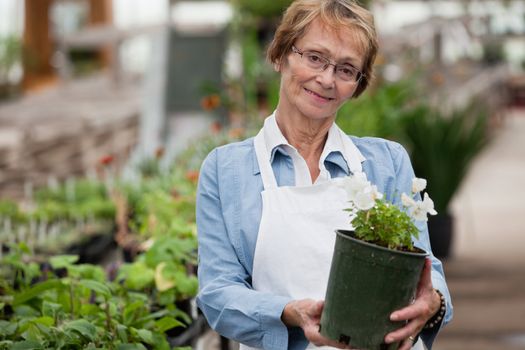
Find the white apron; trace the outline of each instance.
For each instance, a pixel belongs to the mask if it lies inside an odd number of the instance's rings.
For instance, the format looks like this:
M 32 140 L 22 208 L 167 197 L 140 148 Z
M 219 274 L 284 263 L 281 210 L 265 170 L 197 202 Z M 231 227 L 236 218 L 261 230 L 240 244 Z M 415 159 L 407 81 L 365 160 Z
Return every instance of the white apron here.
M 351 229 L 349 213 L 343 210 L 348 207 L 346 192 L 338 185 L 342 178 L 330 179 L 321 183 L 302 187 L 278 186 L 270 163 L 270 158 L 265 144 L 263 128 L 255 138 L 254 143 L 263 184 L 262 199 L 262 214 L 255 251 L 252 276 L 252 283 L 255 290 L 269 292 L 279 295 L 288 296 L 295 300 L 309 298 L 316 300 L 324 300 L 336 237 L 335 229 Z M 345 160 L 356 159 L 357 148 L 345 134 L 339 130 L 343 146 Z M 353 161 L 349 166 L 352 173 L 361 171 L 360 161 Z M 310 343 L 307 349 L 334 349 L 331 347 L 316 347 Z M 240 350 L 256 350 L 241 343 Z

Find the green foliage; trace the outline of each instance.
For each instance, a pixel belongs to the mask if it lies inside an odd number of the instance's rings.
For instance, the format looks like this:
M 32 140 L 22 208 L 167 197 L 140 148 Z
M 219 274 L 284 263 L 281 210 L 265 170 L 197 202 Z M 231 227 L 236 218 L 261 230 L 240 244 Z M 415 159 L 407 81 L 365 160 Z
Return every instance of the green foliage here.
M 148 294 L 130 290 L 122 283 L 108 281 L 100 267 L 91 265 L 75 265 L 77 256 L 56 256 L 51 261 L 52 267 L 56 269 L 44 275 L 40 275 L 40 269 L 26 266 L 31 259 L 28 248 L 21 244 L 10 247 L 10 251 L 1 261 L 0 272 L 0 349 L 147 349 L 171 349 L 163 333 L 175 327 L 183 327 L 190 319 L 174 305 L 175 298 L 165 304 L 161 310 L 152 312 L 158 305 Z M 66 270 L 65 276 L 59 277 L 54 271 Z
M 356 216 L 352 222 L 356 237 L 362 240 L 378 245 L 392 249 L 403 249 L 413 250 L 413 246 L 412 237 L 418 238 L 419 232 L 410 217 L 396 205 L 380 200 L 376 200 L 375 206 L 371 209 L 367 211 L 358 211 Z
M 0 199 L 0 218 L 10 218 L 12 221 L 12 223 L 18 223 L 26 221 L 26 217 L 20 210 L 17 203 L 14 202 L 6 199 L 2 199 L 1 201 Z
M 179 300 L 191 297 L 196 295 L 198 285 L 196 276 L 188 270 L 188 266 L 196 264 L 196 240 L 195 236 L 181 237 L 175 234 L 159 236 L 154 242 L 150 249 L 140 256 L 132 263 L 123 265 L 117 279 L 122 281 L 127 288 L 138 291 L 151 291 L 150 298 L 154 299 L 158 305 L 170 304 L 174 300 Z
M 252 16 L 266 18 L 277 17 L 281 15 L 287 7 L 291 4 L 292 0 L 275 0 L 271 1 L 263 0 L 236 0 L 242 12 L 251 14 Z
M 110 198 L 107 189 L 103 183 L 95 181 L 83 180 L 65 183 L 57 188 L 43 188 L 38 190 L 35 194 L 35 200 L 37 207 L 31 216 L 38 220 L 56 221 L 59 220 L 92 217 L 102 219 L 113 219 L 115 215 L 115 207 Z
M 404 119 L 403 126 L 405 133 L 406 143 L 410 151 L 413 166 L 416 174 L 428 180 L 428 190 L 432 195 L 437 211 L 445 213 L 449 203 L 465 176 L 474 158 L 488 141 L 487 129 L 487 116 L 482 103 L 473 103 L 473 104 L 449 114 L 444 114 L 424 106 L 416 109 Z
M 22 52 L 22 44 L 21 39 L 13 35 L 9 35 L 11 36 L 0 37 L 0 83 L 6 82 L 8 74 L 15 64 L 21 60 Z
M 357 99 L 352 99 L 341 107 L 337 115 L 337 124 L 345 133 L 357 136 L 372 136 L 390 139 L 399 139 L 403 133 L 402 125 L 402 121 L 406 113 L 409 113 L 412 109 L 411 101 L 414 97 L 414 81 L 407 79 L 395 83 L 385 84 L 378 87 L 374 90 L 369 90 Z

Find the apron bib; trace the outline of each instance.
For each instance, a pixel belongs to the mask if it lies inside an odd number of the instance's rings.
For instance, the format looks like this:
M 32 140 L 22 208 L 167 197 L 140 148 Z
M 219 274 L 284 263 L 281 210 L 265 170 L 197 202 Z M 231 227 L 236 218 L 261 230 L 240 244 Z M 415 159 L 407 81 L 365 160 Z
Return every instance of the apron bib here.
M 303 187 L 289 186 L 278 187 L 270 162 L 270 158 L 265 144 L 264 127 L 254 139 L 254 144 L 264 188 L 262 192 L 262 214 L 255 251 L 252 276 L 252 285 L 255 290 L 273 293 L 277 295 L 288 296 L 295 300 L 309 298 L 316 300 L 324 300 L 336 236 L 335 229 L 352 229 L 348 212 L 342 210 L 348 207 L 346 192 L 340 185 L 342 178 L 330 179 L 321 183 Z M 356 147 L 344 133 L 338 130 L 343 146 L 345 159 L 355 159 Z M 349 165 L 352 174 L 361 171 L 360 161 Z M 318 347 L 310 343 L 306 349 L 335 349 L 331 347 Z M 240 350 L 256 350 L 241 343 Z

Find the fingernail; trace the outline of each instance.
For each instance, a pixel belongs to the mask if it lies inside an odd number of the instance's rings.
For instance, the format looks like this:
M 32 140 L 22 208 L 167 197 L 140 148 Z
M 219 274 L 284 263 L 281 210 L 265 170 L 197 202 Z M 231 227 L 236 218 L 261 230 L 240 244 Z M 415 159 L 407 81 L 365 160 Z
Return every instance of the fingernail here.
M 391 320 L 393 321 L 397 321 L 398 319 L 398 315 L 396 314 L 392 314 L 390 317 Z
M 390 336 L 386 338 L 386 343 L 392 343 L 394 341 L 393 337 Z

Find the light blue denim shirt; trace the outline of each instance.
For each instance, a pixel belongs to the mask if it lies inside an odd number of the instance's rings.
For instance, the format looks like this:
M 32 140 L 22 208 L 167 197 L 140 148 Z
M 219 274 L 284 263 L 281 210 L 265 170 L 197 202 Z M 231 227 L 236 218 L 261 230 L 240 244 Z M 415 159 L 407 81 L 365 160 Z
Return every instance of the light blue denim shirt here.
M 226 337 L 256 348 L 273 349 L 305 349 L 308 343 L 301 329 L 286 327 L 281 320 L 281 314 L 286 304 L 292 300 L 287 297 L 252 290 L 251 278 L 255 248 L 262 210 L 261 192 L 263 188 L 252 138 L 220 147 L 210 153 L 201 167 L 197 197 L 197 221 L 199 248 L 199 263 L 198 267 L 199 287 L 197 302 L 212 328 Z M 400 203 L 399 193 L 410 193 L 414 174 L 408 155 L 401 145 L 384 139 L 350 137 L 366 159 L 361 165 L 368 178 L 391 202 Z M 279 186 L 294 186 L 295 177 L 292 159 L 280 145 L 272 150 L 271 163 Z M 441 262 L 432 256 L 432 284 L 446 297 L 447 310 L 441 328 L 452 319 L 452 307 L 450 295 L 445 280 Z M 349 175 L 349 168 L 341 153 L 337 151 L 329 154 L 324 163 L 332 178 Z M 431 251 L 426 223 L 419 223 L 420 236 L 415 245 L 425 250 Z M 429 350 L 439 329 L 422 331 L 421 336 Z

